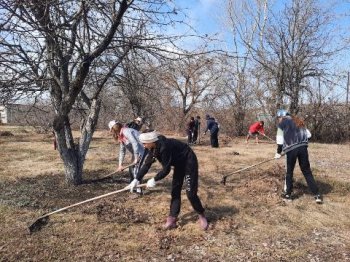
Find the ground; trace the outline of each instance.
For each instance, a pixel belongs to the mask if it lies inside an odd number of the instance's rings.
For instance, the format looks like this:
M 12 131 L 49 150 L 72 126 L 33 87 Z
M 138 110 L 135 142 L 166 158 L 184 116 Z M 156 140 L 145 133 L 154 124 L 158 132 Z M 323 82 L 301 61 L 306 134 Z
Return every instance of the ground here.
M 273 160 L 238 173 L 231 174 L 235 171 L 273 157 L 276 146 L 268 140 L 262 140 L 260 144 L 255 144 L 253 140 L 246 146 L 244 138 L 220 137 L 220 148 L 211 148 L 208 144 L 208 137 L 202 137 L 202 143 L 192 147 L 198 156 L 200 166 L 199 195 L 205 207 L 210 226 L 205 232 L 200 229 L 197 218 L 183 192 L 182 207 L 177 229 L 166 231 L 161 228 L 168 213 L 170 197 L 171 174 L 163 180 L 153 190 L 145 190 L 143 196 L 136 198 L 133 193 L 123 192 L 51 215 L 49 222 L 38 231 L 30 234 L 28 228 L 41 215 L 84 200 L 124 188 L 129 180 L 126 172 L 102 179 L 116 169 L 117 146 L 104 130 L 96 132 L 86 159 L 83 185 L 77 186 L 66 185 L 62 164 L 57 151 L 53 149 L 52 136 L 43 134 L 37 134 L 29 128 L 5 126 L 0 126 L 0 261 L 350 261 L 350 178 L 349 143 L 343 145 L 310 143 L 309 150 L 312 171 L 324 197 L 324 205 L 316 204 L 306 185 L 298 167 L 295 172 L 295 199 L 291 202 L 284 202 L 280 197 L 283 183 L 284 159 Z M 156 162 L 147 177 L 154 175 L 160 166 Z M 229 175 L 225 186 L 220 182 L 225 175 Z M 185 141 L 185 137 L 177 138 Z

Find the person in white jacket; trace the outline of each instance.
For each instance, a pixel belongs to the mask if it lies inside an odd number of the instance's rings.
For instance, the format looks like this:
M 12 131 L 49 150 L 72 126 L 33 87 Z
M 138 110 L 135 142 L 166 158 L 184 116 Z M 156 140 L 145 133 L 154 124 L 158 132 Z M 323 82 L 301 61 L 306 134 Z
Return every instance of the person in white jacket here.
M 134 180 L 138 171 L 138 170 L 141 165 L 146 153 L 144 148 L 142 144 L 139 140 L 139 135 L 140 135 L 138 131 L 132 128 L 125 127 L 122 123 L 112 120 L 108 125 L 110 132 L 113 136 L 114 140 L 118 142 L 120 146 L 119 153 L 119 162 L 118 166 L 117 171 L 120 171 L 124 169 L 123 163 L 125 158 L 126 150 L 128 150 L 132 155 L 132 159 L 134 166 L 129 168 L 130 182 Z M 137 191 L 141 191 L 139 187 Z

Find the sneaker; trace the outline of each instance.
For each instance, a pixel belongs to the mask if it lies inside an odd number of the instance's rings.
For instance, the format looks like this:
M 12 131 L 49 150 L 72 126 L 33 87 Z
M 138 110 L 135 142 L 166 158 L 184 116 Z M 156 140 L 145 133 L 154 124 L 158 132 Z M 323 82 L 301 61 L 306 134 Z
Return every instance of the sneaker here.
M 168 216 L 166 222 L 164 226 L 164 229 L 171 229 L 176 228 L 176 217 Z
M 315 200 L 317 204 L 322 204 L 323 202 L 322 196 L 318 194 L 318 195 L 315 196 Z
M 140 195 L 143 195 L 143 191 L 142 188 L 139 187 L 136 189 L 136 193 Z
M 201 229 L 206 230 L 208 229 L 208 223 L 206 217 L 205 218 L 204 214 L 200 214 L 199 217 L 199 219 L 198 219 Z
M 283 193 L 282 192 L 281 197 L 285 200 L 291 201 L 292 199 L 292 198 L 291 194 Z

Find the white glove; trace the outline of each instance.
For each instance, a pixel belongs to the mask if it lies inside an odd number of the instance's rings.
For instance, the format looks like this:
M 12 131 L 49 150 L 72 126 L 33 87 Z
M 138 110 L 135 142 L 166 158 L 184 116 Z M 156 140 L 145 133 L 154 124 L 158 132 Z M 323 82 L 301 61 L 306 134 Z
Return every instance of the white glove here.
M 151 188 L 156 186 L 156 182 L 154 178 L 152 178 L 148 180 L 146 186 L 148 187 L 146 188 Z
M 129 185 L 130 192 L 133 192 L 133 189 L 137 187 L 140 183 L 137 179 L 134 179 Z
M 276 159 L 277 159 L 281 158 L 281 154 L 277 153 L 276 153 L 274 157 Z
M 310 131 L 308 130 L 310 129 L 306 129 L 307 138 L 310 139 L 311 137 L 312 136 Z

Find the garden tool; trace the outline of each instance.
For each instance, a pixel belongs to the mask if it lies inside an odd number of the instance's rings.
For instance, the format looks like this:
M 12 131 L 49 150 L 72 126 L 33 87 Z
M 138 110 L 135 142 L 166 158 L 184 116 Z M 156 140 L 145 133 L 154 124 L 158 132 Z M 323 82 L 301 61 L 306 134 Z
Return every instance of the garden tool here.
M 36 219 L 28 228 L 30 233 L 32 233 L 38 231 L 44 226 L 47 224 L 51 215 L 61 212 L 65 210 L 91 202 L 95 200 L 101 199 L 121 192 L 127 191 L 130 189 L 128 185 L 122 189 L 108 193 L 98 196 L 79 202 L 59 209 L 49 213 L 43 215 Z M 141 184 L 137 186 L 139 188 L 144 187 L 147 185 L 145 184 Z
M 262 164 L 265 163 L 269 162 L 273 160 L 276 160 L 276 158 L 269 158 L 271 159 L 267 159 L 255 164 L 246 167 L 233 172 L 227 175 L 223 176 L 222 181 L 221 179 L 221 183 L 225 185 L 226 183 L 226 179 L 231 176 L 233 175 L 249 169 Z M 282 156 L 285 154 L 283 153 L 280 155 Z

